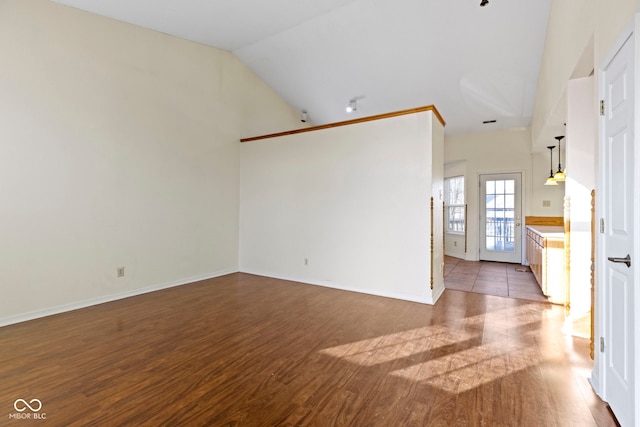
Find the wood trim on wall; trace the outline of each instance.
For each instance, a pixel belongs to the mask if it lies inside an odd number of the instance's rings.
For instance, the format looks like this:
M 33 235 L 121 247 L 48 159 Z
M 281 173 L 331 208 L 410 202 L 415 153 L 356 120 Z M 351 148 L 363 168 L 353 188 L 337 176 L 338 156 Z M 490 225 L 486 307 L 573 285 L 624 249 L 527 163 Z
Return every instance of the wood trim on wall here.
M 591 299 L 590 314 L 590 358 L 594 361 L 594 341 L 595 337 L 594 324 L 594 313 L 595 297 L 594 293 L 595 289 L 595 249 L 596 215 L 595 217 L 596 194 L 595 189 L 592 189 L 591 194 L 591 260 L 590 283 L 591 287 L 590 292 Z
M 465 255 L 467 252 L 467 235 L 468 225 L 467 227 L 468 219 L 467 221 L 468 215 L 468 204 L 465 204 L 464 227 L 464 249 Z
M 554 217 L 532 216 L 525 216 L 525 225 L 533 225 L 556 226 L 564 226 L 564 217 Z
M 441 115 L 434 105 L 430 105 L 421 107 L 403 110 L 377 115 L 370 116 L 356 119 L 332 123 L 287 131 L 259 136 L 243 138 L 239 141 L 243 142 L 247 142 L 296 134 L 309 132 L 337 127 L 351 125 L 365 122 L 378 120 L 405 115 L 418 113 L 428 111 L 432 111 L 443 126 L 447 125 Z
M 446 222 L 446 205 L 444 201 L 442 203 L 442 250 L 443 258 L 446 251 L 446 242 L 445 238 Z M 445 274 L 445 270 L 446 269 L 442 268 L 442 276 L 444 280 Z
M 570 276 L 571 254 L 571 201 L 570 196 L 565 196 L 564 213 L 564 239 L 565 261 L 564 260 L 565 268 L 565 287 L 566 291 L 565 300 L 565 316 L 569 318 L 571 310 L 571 285 Z
M 434 197 L 431 197 L 430 200 L 430 289 L 433 290 L 434 288 Z

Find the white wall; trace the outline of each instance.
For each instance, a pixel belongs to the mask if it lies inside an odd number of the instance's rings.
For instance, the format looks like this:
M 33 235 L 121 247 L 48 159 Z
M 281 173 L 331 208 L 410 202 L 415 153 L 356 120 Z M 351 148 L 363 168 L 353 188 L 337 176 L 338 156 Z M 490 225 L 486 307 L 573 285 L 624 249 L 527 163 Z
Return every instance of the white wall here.
M 528 206 L 526 215 L 531 216 L 549 216 L 562 217 L 564 213 L 564 202 L 565 184 L 559 182 L 557 186 L 545 186 L 544 184 L 550 173 L 550 154 L 548 149 L 543 152 L 532 152 L 533 176 L 531 202 Z M 557 146 L 553 151 L 553 171 L 556 172 L 558 168 L 558 144 L 557 140 L 553 139 L 548 144 Z M 565 149 L 565 144 L 566 138 L 562 140 L 562 165 L 564 169 L 566 162 Z
M 239 137 L 288 129 L 298 125 L 297 114 L 230 53 L 87 13 L 44 0 L 7 0 L 0 2 L 0 230 L 0 325 L 114 297 L 238 270 Z M 116 269 L 125 266 L 125 278 L 116 278 Z
M 579 322 L 589 316 L 591 303 L 590 284 L 591 260 L 591 191 L 596 185 L 597 114 L 593 81 L 593 77 L 570 80 L 568 88 L 568 109 L 567 132 L 566 195 L 571 229 L 570 256 L 571 310 L 570 321 L 573 325 L 568 325 L 578 334 L 588 337 L 590 331 L 585 328 L 580 329 Z M 573 323 L 578 324 L 574 329 Z
M 562 208 L 563 188 L 559 186 L 552 189 L 543 185 L 546 178 L 549 174 L 549 157 L 530 153 L 530 134 L 528 129 L 511 129 L 511 130 L 452 136 L 446 137 L 444 163 L 466 161 L 466 173 L 465 178 L 468 213 L 467 251 L 465 260 L 479 260 L 479 231 L 478 226 L 479 174 L 514 172 L 523 172 L 523 191 L 524 215 L 551 216 L 562 216 L 563 212 Z M 542 208 L 542 200 L 551 200 L 551 208 Z
M 442 290 L 442 201 L 438 201 L 442 187 L 442 127 L 430 111 L 403 116 L 247 143 L 241 147 L 241 176 L 240 267 L 241 271 L 410 300 L 433 303 Z M 436 251 L 440 251 L 434 261 L 436 293 L 429 290 L 430 267 L 429 216 L 429 200 L 433 193 L 436 198 Z
M 566 85 L 582 55 L 586 46 L 590 44 L 595 23 L 595 0 L 578 0 L 574 1 L 552 0 L 544 50 L 542 58 L 531 125 L 532 139 L 533 144 L 542 148 L 547 145 L 551 145 L 547 141 L 553 142 L 553 136 L 565 133 L 562 124 L 567 121 L 564 116 L 566 101 Z M 554 129 L 548 131 L 548 126 Z
M 572 1 L 552 0 L 550 15 L 536 94 L 536 99 L 531 124 L 533 145 L 545 146 L 549 137 L 562 130 L 562 125 L 566 120 L 566 94 L 569 80 L 578 77 L 586 77 L 593 68 L 581 62 L 586 49 L 594 49 L 594 68 L 600 66 L 625 27 L 630 24 L 634 14 L 640 9 L 640 0 L 617 0 L 613 2 L 590 0 L 578 0 Z M 598 85 L 596 73 L 595 85 Z
M 431 153 L 432 159 L 431 166 L 432 196 L 434 200 L 433 232 L 434 236 L 433 267 L 433 290 L 428 294 L 427 303 L 435 303 L 444 291 L 444 220 L 443 216 L 444 196 L 444 128 L 435 115 L 431 114 Z

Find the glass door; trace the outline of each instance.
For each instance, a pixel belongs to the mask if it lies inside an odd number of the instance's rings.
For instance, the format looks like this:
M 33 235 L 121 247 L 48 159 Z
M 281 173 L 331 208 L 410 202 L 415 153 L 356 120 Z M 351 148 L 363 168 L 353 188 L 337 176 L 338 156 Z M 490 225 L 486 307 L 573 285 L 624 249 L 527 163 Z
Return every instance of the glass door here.
M 500 174 L 480 175 L 480 260 L 521 263 L 522 246 L 521 207 L 521 173 L 510 173 L 508 174 Z

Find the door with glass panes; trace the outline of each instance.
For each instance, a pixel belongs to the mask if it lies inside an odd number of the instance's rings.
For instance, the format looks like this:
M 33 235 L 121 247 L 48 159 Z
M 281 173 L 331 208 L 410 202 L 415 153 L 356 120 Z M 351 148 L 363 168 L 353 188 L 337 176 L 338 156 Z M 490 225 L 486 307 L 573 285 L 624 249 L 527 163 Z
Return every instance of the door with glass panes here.
M 521 263 L 522 245 L 521 196 L 521 173 L 503 173 L 499 174 L 486 174 L 480 175 L 480 260 L 516 263 Z

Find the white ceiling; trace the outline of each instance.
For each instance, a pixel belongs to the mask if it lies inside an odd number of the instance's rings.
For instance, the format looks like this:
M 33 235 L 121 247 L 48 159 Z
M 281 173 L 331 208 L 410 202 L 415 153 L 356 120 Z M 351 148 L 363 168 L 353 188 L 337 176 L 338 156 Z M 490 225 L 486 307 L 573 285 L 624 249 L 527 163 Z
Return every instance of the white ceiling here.
M 231 51 L 295 108 L 308 111 L 308 119 L 316 125 L 425 105 L 435 104 L 447 123 L 445 130 L 447 135 L 529 126 L 533 107 L 551 0 L 491 0 L 487 6 L 481 8 L 479 0 L 111 0 L 54 0 L 59 2 L 95 13 Z M 347 114 L 344 107 L 353 97 L 360 97 L 357 112 Z M 496 124 L 482 125 L 484 120 L 497 120 Z

